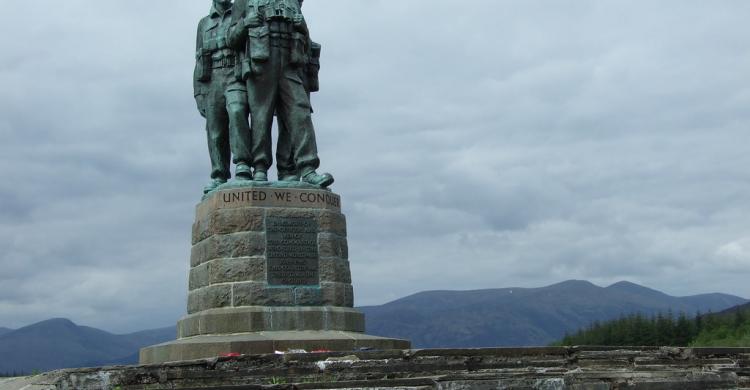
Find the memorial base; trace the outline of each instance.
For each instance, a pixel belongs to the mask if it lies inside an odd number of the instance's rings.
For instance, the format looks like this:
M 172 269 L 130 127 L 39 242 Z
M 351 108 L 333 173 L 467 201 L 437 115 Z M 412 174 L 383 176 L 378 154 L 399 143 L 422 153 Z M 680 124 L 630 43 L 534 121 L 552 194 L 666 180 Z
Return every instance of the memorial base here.
M 357 332 L 329 331 L 272 331 L 241 334 L 190 337 L 142 349 L 140 353 L 140 364 L 154 364 L 210 358 L 232 354 L 250 355 L 265 354 L 271 354 L 277 351 L 302 350 L 309 351 L 340 351 L 373 350 L 390 350 L 409 349 L 411 344 L 407 341 L 372 336 Z
M 341 198 L 330 191 L 298 184 L 294 185 L 236 182 L 229 184 L 206 196 L 197 207 L 192 237 L 187 315 L 178 322 L 178 340 L 141 349 L 140 364 L 150 364 L 212 358 L 230 354 L 254 355 L 293 350 L 317 351 L 398 350 L 411 348 L 408 341 L 365 335 L 365 316 L 353 308 L 354 298 L 350 267 L 345 216 L 341 212 Z

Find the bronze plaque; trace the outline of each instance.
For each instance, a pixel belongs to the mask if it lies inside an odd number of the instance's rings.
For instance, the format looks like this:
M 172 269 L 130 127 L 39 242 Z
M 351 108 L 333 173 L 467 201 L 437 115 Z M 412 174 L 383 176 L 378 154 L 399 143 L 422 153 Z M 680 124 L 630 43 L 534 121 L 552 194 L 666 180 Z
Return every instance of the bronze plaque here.
M 319 285 L 318 223 L 314 218 L 266 217 L 266 236 L 267 280 L 270 285 L 300 286 Z

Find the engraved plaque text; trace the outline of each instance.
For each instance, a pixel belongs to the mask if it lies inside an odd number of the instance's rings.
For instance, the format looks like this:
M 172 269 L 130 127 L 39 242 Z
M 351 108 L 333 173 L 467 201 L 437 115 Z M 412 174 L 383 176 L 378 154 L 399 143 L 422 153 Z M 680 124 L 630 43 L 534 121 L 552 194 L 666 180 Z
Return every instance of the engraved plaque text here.
M 266 222 L 266 250 L 268 277 L 268 284 L 273 285 L 288 285 L 299 286 L 319 284 L 319 258 L 317 238 L 318 230 L 317 221 L 313 218 L 267 217 Z

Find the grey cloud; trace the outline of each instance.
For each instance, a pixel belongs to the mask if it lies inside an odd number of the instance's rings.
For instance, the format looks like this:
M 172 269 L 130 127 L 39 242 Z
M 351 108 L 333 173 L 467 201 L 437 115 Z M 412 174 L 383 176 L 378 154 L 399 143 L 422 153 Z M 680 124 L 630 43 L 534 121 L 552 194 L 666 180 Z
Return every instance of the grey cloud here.
M 737 0 L 711 4 L 699 1 L 581 1 L 575 2 L 471 0 L 458 3 L 445 1 L 328 0 L 304 4 L 315 39 L 323 44 L 322 90 L 312 98 L 323 168 L 335 174 L 348 219 L 357 304 L 376 304 L 420 290 L 543 285 L 577 277 L 604 284 L 627 279 L 677 294 L 719 291 L 749 296 L 744 270 L 750 268 L 747 152 L 750 97 L 746 20 L 750 4 Z M 64 7 L 46 1 L 5 5 L 0 21 L 12 34 L 0 34 L 0 137 L 0 326 L 19 326 L 59 315 L 116 332 L 171 325 L 184 311 L 192 213 L 209 170 L 203 125 L 193 106 L 191 84 L 195 24 L 208 10 L 210 2 L 181 0 L 112 2 L 66 1 Z

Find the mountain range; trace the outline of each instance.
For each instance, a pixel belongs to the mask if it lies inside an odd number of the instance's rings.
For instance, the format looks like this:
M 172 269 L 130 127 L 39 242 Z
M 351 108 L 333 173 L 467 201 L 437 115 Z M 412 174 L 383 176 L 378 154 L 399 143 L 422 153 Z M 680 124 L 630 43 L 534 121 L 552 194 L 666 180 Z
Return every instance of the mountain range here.
M 69 368 L 137 363 L 137 353 L 142 347 L 174 339 L 176 334 L 174 327 L 146 331 L 123 335 L 116 335 L 94 328 L 77 325 L 66 319 L 52 319 L 15 330 L 5 330 L 0 335 L 0 373 L 30 373 L 34 371 L 47 371 L 62 368 Z
M 411 339 L 415 348 L 433 348 L 437 347 L 456 348 L 505 346 L 532 346 L 547 345 L 562 338 L 568 332 L 574 332 L 596 321 L 605 321 L 627 314 L 639 312 L 646 315 L 671 311 L 676 314 L 680 311 L 692 316 L 698 312 L 720 311 L 749 301 L 742 298 L 724 294 L 708 294 L 683 297 L 676 297 L 629 282 L 620 282 L 604 288 L 585 281 L 569 281 L 546 287 L 538 288 L 510 288 L 469 291 L 434 291 L 418 293 L 384 305 L 359 308 L 366 314 L 368 334 Z
M 627 282 L 620 282 L 605 288 L 583 281 L 569 281 L 542 288 L 513 288 L 467 291 L 432 291 L 419 293 L 379 306 L 360 307 L 367 317 L 368 334 L 411 339 L 415 348 L 454 348 L 546 345 L 595 321 L 603 321 L 634 312 L 648 314 L 672 312 L 677 313 L 716 312 L 747 303 L 746 299 L 724 294 L 709 294 L 684 297 L 674 297 L 655 290 Z M 26 373 L 64 368 L 126 364 L 137 364 L 139 348 L 175 339 L 176 331 L 174 326 L 123 335 L 117 335 L 98 329 L 77 325 L 66 319 L 52 319 L 18 329 L 0 328 L 0 373 Z

